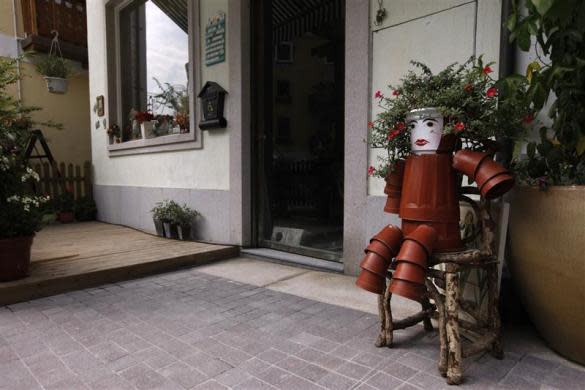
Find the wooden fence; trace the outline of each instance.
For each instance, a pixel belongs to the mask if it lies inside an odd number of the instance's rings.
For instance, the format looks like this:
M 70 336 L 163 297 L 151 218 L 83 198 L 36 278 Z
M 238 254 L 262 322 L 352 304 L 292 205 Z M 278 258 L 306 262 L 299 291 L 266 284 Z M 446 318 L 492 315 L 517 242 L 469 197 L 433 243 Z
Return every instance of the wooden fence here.
M 75 199 L 79 199 L 83 197 L 93 197 L 92 186 L 91 163 L 87 160 L 81 168 L 79 165 L 73 165 L 72 163 L 66 164 L 62 162 L 58 164 L 58 171 L 47 162 L 40 164 L 31 164 L 31 167 L 39 174 L 40 180 L 36 187 L 36 193 L 40 195 L 50 195 L 53 199 L 67 189 L 73 193 Z

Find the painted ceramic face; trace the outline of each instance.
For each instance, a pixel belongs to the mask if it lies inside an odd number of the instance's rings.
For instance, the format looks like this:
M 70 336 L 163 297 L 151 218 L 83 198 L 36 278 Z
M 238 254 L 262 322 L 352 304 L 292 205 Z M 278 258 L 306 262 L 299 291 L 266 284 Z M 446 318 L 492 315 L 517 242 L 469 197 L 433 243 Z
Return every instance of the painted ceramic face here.
M 424 154 L 436 152 L 440 145 L 443 129 L 443 117 L 439 115 L 429 115 L 423 111 L 422 115 L 418 115 L 407 118 L 407 125 L 410 131 L 411 151 L 416 154 Z

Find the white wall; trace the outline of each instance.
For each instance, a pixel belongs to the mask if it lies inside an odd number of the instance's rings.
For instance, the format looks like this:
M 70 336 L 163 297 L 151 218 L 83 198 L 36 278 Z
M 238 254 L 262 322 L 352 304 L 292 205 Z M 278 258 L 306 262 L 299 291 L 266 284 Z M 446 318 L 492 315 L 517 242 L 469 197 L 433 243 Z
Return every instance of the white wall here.
M 378 90 L 389 95 L 388 84 L 398 84 L 400 79 L 411 67 L 408 61 L 415 60 L 428 64 L 435 73 L 453 62 L 463 62 L 473 55 L 484 54 L 484 62 L 497 61 L 494 70 L 497 75 L 499 58 L 501 15 L 501 0 L 439 0 L 433 1 L 387 0 L 383 3 L 388 15 L 381 26 L 374 25 L 375 15 L 378 9 L 378 0 L 370 0 L 372 39 L 371 97 Z M 377 178 L 368 178 L 368 194 L 373 195 L 383 195 L 384 180 Z M 369 156 L 369 165 L 378 166 L 377 156 L 380 150 L 370 149 Z M 380 109 L 372 99 L 371 118 L 375 118 Z
M 229 190 L 229 129 L 230 118 L 226 118 L 228 122 L 228 128 L 221 130 L 203 131 L 203 149 L 110 157 L 107 148 L 108 138 L 103 125 L 96 129 L 93 124 L 99 119 L 96 114 L 92 111 L 91 118 L 92 155 L 95 174 L 95 184 L 124 186 Z M 107 78 L 114 75 L 108 75 L 106 59 L 108 54 L 106 47 L 106 27 L 105 8 L 106 0 L 93 0 L 87 2 L 88 26 L 88 47 L 90 78 L 90 104 L 93 108 L 96 97 L 100 95 L 108 96 Z M 216 81 L 229 92 L 229 69 L 226 55 L 226 62 L 206 68 L 204 63 L 201 64 L 202 85 L 209 80 Z M 200 0 L 200 31 L 203 38 L 206 20 L 209 16 L 221 10 L 227 14 L 227 0 Z M 109 107 L 106 99 L 106 116 L 113 107 Z M 229 105 L 229 93 L 225 103 Z

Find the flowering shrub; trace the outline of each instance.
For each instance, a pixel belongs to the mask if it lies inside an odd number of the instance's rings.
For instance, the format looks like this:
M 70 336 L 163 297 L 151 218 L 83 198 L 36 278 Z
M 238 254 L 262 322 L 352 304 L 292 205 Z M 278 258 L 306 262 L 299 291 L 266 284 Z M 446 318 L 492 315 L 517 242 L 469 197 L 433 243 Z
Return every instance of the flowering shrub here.
M 410 134 L 405 122 L 406 113 L 414 109 L 432 107 L 437 108 L 444 118 L 444 133 L 456 135 L 468 147 L 475 150 L 485 150 L 486 141 L 498 137 L 516 138 L 523 133 L 526 120 L 532 116 L 525 94 L 524 82 L 518 78 L 516 88 L 507 88 L 505 94 L 492 76 L 493 71 L 490 64 L 484 64 L 481 57 L 477 58 L 472 57 L 462 65 L 452 64 L 437 74 L 433 74 L 428 66 L 419 62 L 411 61 L 415 69 L 408 72 L 399 85 L 389 87 L 391 92 L 388 97 L 380 91 L 375 92 L 374 99 L 383 110 L 374 121 L 367 124 L 370 130 L 369 144 L 374 148 L 384 148 L 387 153 L 382 157 L 378 168 L 372 167 L 368 169 L 370 175 L 385 177 L 389 170 L 392 170 L 396 161 L 406 158 L 410 153 Z
M 16 82 L 18 78 L 15 59 L 0 58 L 0 239 L 21 236 L 29 236 L 39 230 L 42 217 L 41 206 L 47 201 L 49 197 L 35 196 L 31 191 L 31 183 L 40 179 L 33 170 L 26 166 L 22 158 L 22 152 L 29 138 L 31 128 L 33 124 L 30 115 L 34 108 L 23 107 L 20 102 L 12 97 L 7 91 L 8 86 Z

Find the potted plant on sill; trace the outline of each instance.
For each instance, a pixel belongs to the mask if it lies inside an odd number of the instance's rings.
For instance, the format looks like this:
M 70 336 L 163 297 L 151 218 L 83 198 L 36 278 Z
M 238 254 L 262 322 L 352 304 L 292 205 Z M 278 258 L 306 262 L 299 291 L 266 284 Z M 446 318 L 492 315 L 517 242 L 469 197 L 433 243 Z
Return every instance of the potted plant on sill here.
M 0 59 L 0 210 L 0 281 L 7 281 L 25 277 L 28 273 L 30 261 L 30 251 L 35 233 L 40 229 L 42 218 L 41 206 L 48 201 L 48 197 L 36 196 L 31 192 L 31 182 L 38 181 L 39 177 L 33 170 L 28 167 L 22 157 L 23 151 L 29 139 L 33 123 L 29 114 L 36 109 L 22 106 L 21 102 L 13 98 L 8 89 L 18 80 L 17 59 Z
M 71 68 L 67 60 L 61 57 L 50 54 L 42 57 L 36 64 L 36 71 L 43 75 L 46 82 L 48 91 L 55 94 L 63 94 L 67 92 L 69 80 L 68 79 L 71 73 Z
M 140 111 L 132 110 L 130 114 L 130 118 L 133 124 L 132 127 L 134 128 L 137 124 L 140 128 L 140 138 L 144 139 L 148 139 L 156 137 L 156 134 L 154 130 L 155 125 L 154 116 L 150 111 Z
M 556 98 L 548 110 L 551 126 L 534 126 L 540 130 L 540 141 L 527 143 L 527 157 L 515 159 L 514 167 L 521 184 L 513 193 L 510 226 L 512 255 L 510 265 L 514 281 L 525 308 L 539 332 L 553 349 L 572 360 L 585 364 L 585 339 L 583 331 L 585 324 L 585 309 L 583 305 L 585 265 L 585 172 L 585 2 L 578 0 L 520 1 L 514 0 L 512 13 L 507 24 L 520 50 L 529 51 L 532 45 L 540 60 L 528 65 L 527 74 L 530 83 L 528 91 L 535 111 L 541 111 L 551 99 L 551 91 Z M 506 83 L 513 83 L 519 76 L 507 78 Z

